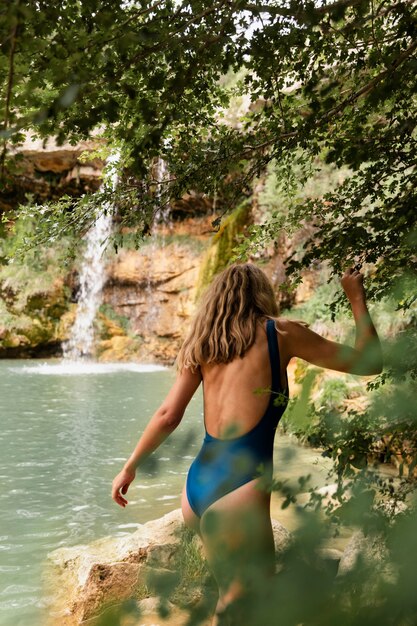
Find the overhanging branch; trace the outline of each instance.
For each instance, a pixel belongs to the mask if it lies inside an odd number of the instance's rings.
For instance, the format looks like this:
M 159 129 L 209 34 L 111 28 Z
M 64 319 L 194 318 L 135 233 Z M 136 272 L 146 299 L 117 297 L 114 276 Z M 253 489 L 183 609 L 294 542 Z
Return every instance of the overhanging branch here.
M 6 90 L 5 107 L 4 111 L 3 132 L 8 129 L 10 118 L 10 106 L 14 77 L 14 59 L 15 55 L 19 22 L 18 18 L 16 17 L 15 22 L 12 28 L 10 38 L 9 65 L 8 76 Z M 0 165 L 1 177 L 4 177 L 5 171 L 5 161 L 7 150 L 7 138 L 5 137 L 3 141 L 3 145 L 2 152 L 0 156 Z M 17 0 L 16 4 L 16 8 L 20 5 L 20 0 Z

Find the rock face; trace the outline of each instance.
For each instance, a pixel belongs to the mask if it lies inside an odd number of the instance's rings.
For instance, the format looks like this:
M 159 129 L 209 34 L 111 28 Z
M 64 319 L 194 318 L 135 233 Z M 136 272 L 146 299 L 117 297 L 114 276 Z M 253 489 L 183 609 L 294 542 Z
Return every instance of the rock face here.
M 184 528 L 181 510 L 177 509 L 157 520 L 146 523 L 129 536 L 117 538 L 106 537 L 91 544 L 58 549 L 48 555 L 48 560 L 45 566 L 44 581 L 49 613 L 48 626 L 72 626 L 97 617 L 108 605 L 121 604 L 133 597 L 139 604 L 139 608 L 154 611 L 156 607 L 155 600 L 142 601 L 149 593 L 148 584 L 153 579 L 167 580 L 170 576 L 177 580 L 177 566 L 178 554 L 182 546 L 182 535 Z M 278 557 L 290 542 L 290 533 L 275 519 L 273 523 L 276 551 Z M 192 540 L 197 542 L 201 554 L 201 545 L 196 535 Z
M 111 307 L 119 315 L 128 319 L 131 333 L 142 340 L 142 345 L 138 356 L 144 361 L 157 359 L 167 362 L 173 362 L 184 333 L 184 323 L 191 315 L 193 311 L 195 288 L 198 276 L 200 261 L 198 257 L 185 247 L 175 244 L 168 244 L 164 247 L 146 246 L 139 252 L 123 250 L 119 253 L 108 269 L 108 278 L 103 294 L 103 303 Z M 109 355 L 105 353 L 109 345 L 102 344 L 101 360 L 107 360 Z
M 112 253 L 107 256 L 107 278 L 103 291 L 102 306 L 95 322 L 96 340 L 96 358 L 103 362 L 122 361 L 158 362 L 169 365 L 174 362 L 180 346 L 188 331 L 190 322 L 196 306 L 197 294 L 207 267 L 207 259 L 211 255 L 215 238 L 211 225 L 213 215 L 202 217 L 190 217 L 180 222 L 175 222 L 137 250 L 122 247 L 117 254 Z M 62 342 L 68 338 L 76 313 L 77 274 L 73 270 L 66 276 L 57 276 L 55 271 L 50 272 L 51 278 L 48 283 L 48 270 L 44 270 L 40 278 L 33 273 L 28 273 L 26 283 L 4 273 L 11 271 L 6 267 L 0 271 L 0 358 L 61 356 Z M 281 248 L 278 254 L 272 253 L 262 257 L 262 267 L 276 288 L 282 306 L 289 304 L 278 293 L 278 287 L 285 277 Z
M 59 352 L 62 338 L 60 332 L 62 324 L 62 317 L 65 313 L 68 305 L 67 300 L 68 296 L 63 281 L 60 277 L 56 277 L 47 284 L 43 283 L 37 284 L 34 280 L 28 289 L 18 289 L 10 277 L 4 277 L 0 270 L 0 313 L 2 321 L 0 325 L 0 358 L 31 357 L 43 357 L 52 356 Z
M 187 323 L 194 310 L 195 290 L 202 261 L 202 253 L 209 242 L 210 218 L 189 218 L 172 226 L 169 231 L 158 234 L 139 250 L 123 248 L 116 254 L 107 254 L 107 278 L 103 293 L 103 303 L 95 322 L 96 346 L 96 358 L 102 361 L 131 361 L 173 363 L 180 344 L 188 328 Z M 0 267 L 0 358 L 60 356 L 62 351 L 61 344 L 68 337 L 75 317 L 77 306 L 74 301 L 77 290 L 77 274 L 73 271 L 66 276 L 59 276 L 56 270 L 45 268 L 38 276 L 33 269 Z
M 24 143 L 16 150 L 10 154 L 11 160 L 11 165 L 8 176 L 0 193 L 0 211 L 6 211 L 26 202 L 26 194 L 30 193 L 34 201 L 38 203 L 58 198 L 65 194 L 76 196 L 97 190 L 101 182 L 101 174 L 104 163 L 101 159 L 94 157 L 88 160 L 84 160 L 83 153 L 90 152 L 100 147 L 100 141 L 86 141 L 73 145 L 66 143 L 59 146 L 53 138 L 49 138 L 45 141 L 28 135 Z
M 137 250 L 122 249 L 111 260 L 107 268 L 108 277 L 103 292 L 103 303 L 117 315 L 128 321 L 127 337 L 107 337 L 98 344 L 98 358 L 102 361 L 138 359 L 143 362 L 151 361 L 172 364 L 187 333 L 200 294 L 206 283 L 207 269 L 220 248 L 218 236 L 211 229 L 212 215 L 204 217 L 188 218 L 187 222 L 174 222 L 165 237 L 157 239 L 158 244 L 148 244 Z M 277 290 L 277 295 L 283 307 L 289 297 L 278 292 L 278 287 L 285 277 L 282 255 L 271 251 L 271 255 L 262 258 L 262 267 Z

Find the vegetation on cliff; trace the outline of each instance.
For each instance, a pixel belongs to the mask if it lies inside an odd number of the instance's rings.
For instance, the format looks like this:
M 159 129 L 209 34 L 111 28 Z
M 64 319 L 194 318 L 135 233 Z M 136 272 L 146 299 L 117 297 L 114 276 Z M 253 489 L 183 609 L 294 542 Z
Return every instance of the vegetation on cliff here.
M 203 258 L 200 270 L 196 293 L 197 298 L 201 295 L 202 291 L 208 286 L 216 274 L 226 268 L 233 256 L 236 248 L 242 239 L 247 235 L 245 231 L 251 220 L 252 214 L 250 201 L 246 200 L 223 220 L 221 226 L 212 239 L 211 244 Z

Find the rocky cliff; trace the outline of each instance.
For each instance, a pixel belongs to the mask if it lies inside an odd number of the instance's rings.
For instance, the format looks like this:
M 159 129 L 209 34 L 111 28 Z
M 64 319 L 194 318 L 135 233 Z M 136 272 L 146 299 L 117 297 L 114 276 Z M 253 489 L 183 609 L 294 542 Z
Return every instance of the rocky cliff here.
M 25 140 L 17 149 L 13 149 L 8 156 L 8 167 L 6 175 L 0 185 L 0 213 L 15 208 L 28 201 L 30 196 L 32 202 L 41 203 L 47 200 L 56 199 L 65 194 L 72 196 L 77 196 L 97 190 L 101 182 L 101 173 L 104 165 L 103 161 L 95 156 L 84 158 L 89 152 L 92 156 L 95 150 L 101 146 L 100 140 L 79 142 L 76 146 L 66 143 L 59 145 L 52 137 L 45 140 L 40 139 L 28 134 Z
M 101 340 L 98 345 L 98 356 L 100 360 L 111 360 L 134 358 L 172 363 L 185 336 L 200 293 L 211 279 L 211 275 L 226 265 L 231 251 L 223 249 L 226 244 L 232 249 L 237 234 L 245 231 L 245 221 L 234 231 L 233 220 L 219 233 L 214 233 L 211 224 L 213 216 L 196 217 L 172 224 L 163 230 L 156 242 L 143 246 L 140 251 L 122 250 L 108 264 L 108 277 L 103 293 L 103 301 L 105 310 L 114 312 L 117 316 L 128 321 L 128 330 L 124 336 L 117 334 Z M 284 278 L 283 257 L 276 253 L 264 260 L 263 268 L 276 286 L 278 297 L 282 297 L 278 290 L 279 284 Z
M 96 337 L 95 356 L 100 361 L 133 360 L 172 363 L 189 326 L 198 295 L 210 280 L 212 275 L 226 265 L 239 236 L 245 235 L 245 229 L 252 218 L 250 206 L 243 219 L 238 209 L 239 220 L 233 214 L 227 219 L 219 232 L 214 232 L 212 225 L 213 214 L 191 216 L 192 209 L 188 205 L 188 218 L 184 209 L 183 218 L 158 227 L 139 250 L 122 248 L 116 253 L 108 251 L 106 259 L 106 281 L 104 286 L 102 303 L 95 324 Z M 56 263 L 53 252 L 47 252 L 37 268 L 4 266 L 0 270 L 0 358 L 61 356 L 62 342 L 68 337 L 77 307 L 78 272 L 75 268 L 68 270 Z M 283 259 L 290 248 L 284 239 L 279 249 L 266 252 L 260 262 L 276 288 L 277 296 L 285 306 L 289 298 L 277 289 L 285 278 Z M 306 295 L 301 290 L 292 297 L 297 299 Z M 304 281 L 304 291 L 309 281 Z
M 253 194 L 223 220 L 219 230 L 214 231 L 213 222 L 219 214 L 214 211 L 212 201 L 202 194 L 190 193 L 171 205 L 167 222 L 155 226 L 155 230 L 139 250 L 122 246 L 117 254 L 109 250 L 106 255 L 106 275 L 102 303 L 95 324 L 96 339 L 94 357 L 101 361 L 133 360 L 172 363 L 189 326 L 198 296 L 214 274 L 229 262 L 233 249 L 247 234 L 248 225 L 260 219 L 257 198 L 260 186 L 259 182 Z M 75 318 L 80 258 L 71 269 L 63 266 L 54 250 L 40 250 L 23 265 L 0 265 L 0 358 L 61 356 L 62 343 L 68 336 Z M 24 200 L 30 190 L 33 201 L 38 203 L 67 193 L 77 195 L 98 189 L 103 163 L 96 155 L 100 142 L 58 146 L 52 139 L 44 142 L 28 137 L 15 156 L 15 171 L 0 194 L 0 209 L 6 210 Z M 277 297 L 283 306 L 308 297 L 309 276 L 295 294 L 290 295 L 278 290 L 285 277 L 283 261 L 291 250 L 292 244 L 283 236 L 279 241 L 253 260 L 260 263 L 276 288 Z M 6 241 L 0 239 L 0 258 Z

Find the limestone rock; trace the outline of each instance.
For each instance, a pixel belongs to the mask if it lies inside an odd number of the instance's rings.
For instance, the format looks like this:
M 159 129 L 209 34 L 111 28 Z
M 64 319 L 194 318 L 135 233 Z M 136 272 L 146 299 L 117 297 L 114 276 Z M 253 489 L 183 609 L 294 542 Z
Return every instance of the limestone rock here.
M 176 200 L 172 203 L 171 212 L 175 219 L 181 219 L 190 215 L 204 216 L 208 213 L 213 213 L 214 203 L 214 199 L 209 197 L 205 194 L 192 191 L 183 195 L 181 199 Z M 217 202 L 217 208 L 221 208 L 221 203 Z
M 360 560 L 365 568 L 365 576 L 359 574 L 360 580 L 360 590 L 365 603 L 368 598 L 371 602 L 381 580 L 388 584 L 395 584 L 397 577 L 397 573 L 389 557 L 389 552 L 384 540 L 382 534 L 365 535 L 361 529 L 353 534 L 341 557 L 337 574 L 338 577 L 343 577 L 354 571 Z M 372 576 L 367 575 L 368 570 L 372 572 Z
M 285 550 L 289 547 L 291 540 L 291 533 L 278 521 L 272 518 L 272 527 L 274 536 L 275 550 L 276 556 L 279 560 L 279 558 Z
M 65 194 L 76 196 L 89 192 L 97 190 L 101 183 L 101 174 L 104 164 L 102 160 L 93 155 L 90 160 L 80 157 L 100 148 L 100 139 L 82 141 L 75 145 L 67 143 L 60 145 L 51 137 L 46 140 L 38 139 L 28 134 L 23 144 L 11 150 L 10 155 L 14 162 L 13 172 L 9 176 L 7 184 L 0 194 L 0 210 L 6 210 L 15 208 L 26 201 L 26 194 L 31 194 L 35 202 L 41 203 L 46 200 L 55 199 Z
M 104 314 L 100 314 L 98 315 L 101 325 L 101 337 L 104 339 L 110 339 L 116 336 L 124 336 L 125 332 L 123 328 L 115 321 L 108 318 Z
M 122 249 L 108 269 L 109 274 L 108 283 L 129 284 L 140 285 L 144 287 L 149 285 L 157 287 L 161 284 L 165 284 L 191 270 L 195 265 L 193 257 L 186 248 L 173 244 L 158 246 L 148 244 L 138 251 Z M 185 285 L 190 281 L 186 280 Z
M 62 277 L 57 277 L 48 284 L 43 279 L 36 280 L 29 274 L 32 280 L 26 279 L 26 286 L 22 279 L 7 272 L 0 272 L 0 315 L 2 319 L 7 320 L 2 329 L 0 337 L 0 357 L 17 357 L 44 356 L 58 352 L 61 339 L 59 335 L 60 318 L 67 310 L 67 293 Z
M 130 361 L 136 358 L 138 353 L 138 347 L 139 341 L 134 338 L 122 335 L 115 335 L 109 339 L 100 341 L 96 349 L 100 362 L 107 362 Z
M 45 567 L 44 580 L 50 605 L 51 624 L 70 625 L 80 624 L 82 621 L 96 616 L 105 605 L 111 602 L 120 602 L 136 595 L 146 579 L 146 566 L 151 567 L 156 563 L 161 567 L 169 567 L 180 543 L 180 532 L 182 525 L 182 515 L 180 510 L 176 510 L 159 519 L 143 525 L 136 531 L 130 535 L 118 538 L 106 537 L 87 545 L 58 549 L 48 555 L 48 560 Z
M 157 597 L 149 597 L 138 601 L 138 607 L 141 615 L 157 614 L 160 604 L 160 599 Z M 175 607 L 169 600 L 167 603 L 167 608 L 171 610 Z
M 327 570 L 332 576 L 336 576 L 338 572 L 339 565 L 343 554 L 343 552 L 334 548 L 320 547 L 316 551 L 324 566 Z
M 121 250 L 108 267 L 108 278 L 103 293 L 103 301 L 105 305 L 112 308 L 116 314 L 129 319 L 130 334 L 138 339 L 136 357 L 140 361 L 157 361 L 167 364 L 172 364 L 178 352 L 179 347 L 187 331 L 187 322 L 194 311 L 195 288 L 200 262 L 199 258 L 186 247 L 176 244 L 168 244 L 162 248 L 151 245 L 144 246 L 140 251 Z
M 327 507 L 335 502 L 335 497 L 338 490 L 338 486 L 336 482 L 331 484 L 325 485 L 323 487 L 316 489 L 316 493 L 322 497 L 321 503 L 323 507 Z
M 324 560 L 335 561 L 339 562 L 342 558 L 343 552 L 337 549 L 333 548 L 322 547 L 324 548 L 318 548 L 317 552 L 322 559 Z

